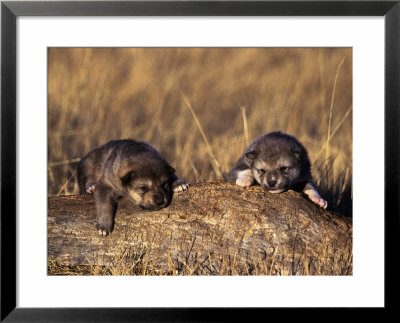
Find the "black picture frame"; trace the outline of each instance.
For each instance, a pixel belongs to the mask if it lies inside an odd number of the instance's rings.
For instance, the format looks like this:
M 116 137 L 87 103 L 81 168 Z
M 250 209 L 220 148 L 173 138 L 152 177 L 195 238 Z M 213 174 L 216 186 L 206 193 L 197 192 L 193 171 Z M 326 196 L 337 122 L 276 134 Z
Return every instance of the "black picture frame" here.
M 1 322 L 84 322 L 88 321 L 105 322 L 149 321 L 158 322 L 172 321 L 176 322 L 199 321 L 237 321 L 243 313 L 250 319 L 263 314 L 264 309 L 241 309 L 215 308 L 211 309 L 177 308 L 111 308 L 16 308 L 17 291 L 16 278 L 17 267 L 16 262 L 16 165 L 17 161 L 16 150 L 16 80 L 16 20 L 18 16 L 384 16 L 385 22 L 385 186 L 385 303 L 383 311 L 387 312 L 396 310 L 395 291 L 399 281 L 395 262 L 398 254 L 400 221 L 399 216 L 400 144 L 399 146 L 400 109 L 400 0 L 390 1 L 379 1 L 85 1 L 62 2 L 56 1 L 2 1 L 1 6 L 1 287 Z M 382 309 L 375 309 L 381 321 Z M 372 197 L 366 197 L 365 204 Z

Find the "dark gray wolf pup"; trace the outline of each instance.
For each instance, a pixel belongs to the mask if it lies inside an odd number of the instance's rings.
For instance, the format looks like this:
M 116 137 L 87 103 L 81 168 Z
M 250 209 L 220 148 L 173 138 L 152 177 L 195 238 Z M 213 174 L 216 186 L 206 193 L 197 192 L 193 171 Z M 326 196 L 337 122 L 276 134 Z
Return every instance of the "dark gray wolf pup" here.
M 125 196 L 141 207 L 147 210 L 157 210 L 168 206 L 172 200 L 173 192 L 186 191 L 189 185 L 175 174 L 175 170 L 156 149 L 146 143 L 128 139 L 111 141 L 90 151 L 78 164 L 77 173 L 80 194 L 89 193 L 94 193 L 97 211 L 97 223 L 96 228 L 100 235 L 107 235 L 113 230 L 115 213 L 118 199 Z
M 313 202 L 323 208 L 327 208 L 327 202 L 319 194 L 313 185 L 311 173 L 311 166 L 306 149 L 303 146 L 294 136 L 281 132 L 271 132 L 261 136 L 250 144 L 236 163 L 228 176 L 228 181 L 235 181 L 236 184 L 243 187 L 248 187 L 255 183 L 260 185 L 265 189 L 272 193 L 279 193 L 289 189 L 292 189 L 303 192 Z

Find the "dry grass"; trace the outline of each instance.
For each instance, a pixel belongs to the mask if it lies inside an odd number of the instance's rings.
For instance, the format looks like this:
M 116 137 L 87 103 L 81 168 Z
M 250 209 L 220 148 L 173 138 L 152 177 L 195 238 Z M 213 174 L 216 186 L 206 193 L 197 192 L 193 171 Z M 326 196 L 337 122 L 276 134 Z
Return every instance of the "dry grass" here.
M 154 268 L 151 259 L 146 259 L 145 253 L 140 254 L 140 250 L 130 251 L 132 250 L 126 250 L 113 255 L 114 259 L 107 266 L 93 265 L 89 262 L 89 265 L 70 266 L 59 263 L 54 259 L 49 258 L 48 263 L 48 275 L 102 275 L 125 276 L 144 275 L 148 276 L 157 275 L 176 276 L 199 275 L 217 275 L 221 276 L 236 275 L 269 275 L 282 276 L 295 275 L 299 276 L 310 275 L 322 275 L 327 276 L 348 275 L 352 275 L 352 254 L 347 254 L 343 253 L 331 258 L 321 255 L 320 261 L 302 254 L 301 258 L 297 257 L 292 261 L 291 266 L 284 265 L 281 259 L 275 255 L 265 258 L 258 252 L 254 252 L 254 255 L 249 255 L 250 261 L 244 265 L 239 264 L 236 256 L 231 256 L 227 253 L 219 256 L 209 254 L 208 258 L 200 260 L 196 260 L 191 263 L 186 259 L 182 259 L 174 260 L 169 253 L 168 258 L 168 267 L 164 271 Z M 327 245 L 326 249 L 332 247 Z
M 352 206 L 352 50 L 346 48 L 98 48 L 51 48 L 48 53 L 48 195 L 76 194 L 78 190 L 74 175 L 76 163 L 89 149 L 113 139 L 130 138 L 147 141 L 158 149 L 176 169 L 179 176 L 191 183 L 220 178 L 227 173 L 248 143 L 267 131 L 280 130 L 293 134 L 306 146 L 313 164 L 313 175 L 322 195 L 327 198 L 330 209 L 351 216 Z

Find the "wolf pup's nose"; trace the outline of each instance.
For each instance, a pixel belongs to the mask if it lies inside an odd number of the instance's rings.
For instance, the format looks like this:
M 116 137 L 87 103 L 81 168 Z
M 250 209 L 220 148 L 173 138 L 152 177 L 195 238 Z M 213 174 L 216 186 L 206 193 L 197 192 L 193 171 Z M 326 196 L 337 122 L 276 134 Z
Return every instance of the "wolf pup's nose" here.
M 165 202 L 164 197 L 160 195 L 156 195 L 155 197 L 154 195 L 154 201 L 156 205 L 160 206 L 164 204 Z
M 270 187 L 274 187 L 276 185 L 277 181 L 278 180 L 268 180 L 268 183 Z

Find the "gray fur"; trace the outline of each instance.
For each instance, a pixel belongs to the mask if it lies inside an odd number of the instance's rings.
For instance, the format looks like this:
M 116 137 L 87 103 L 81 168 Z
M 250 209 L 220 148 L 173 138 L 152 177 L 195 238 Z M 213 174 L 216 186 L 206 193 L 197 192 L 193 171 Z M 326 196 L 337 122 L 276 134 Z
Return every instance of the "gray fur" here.
M 96 201 L 97 217 L 97 229 L 101 235 L 107 235 L 113 230 L 114 220 L 118 199 L 125 196 L 143 208 L 149 210 L 157 210 L 169 205 L 172 199 L 173 192 L 186 190 L 189 186 L 185 181 L 176 176 L 175 171 L 158 151 L 148 144 L 143 142 L 128 139 L 111 141 L 90 151 L 78 164 L 77 175 L 80 194 L 89 193 L 94 193 Z
M 234 181 L 237 185 L 245 187 L 255 184 L 259 184 L 265 189 L 272 193 L 280 193 L 289 189 L 293 189 L 304 193 L 315 203 L 324 208 L 328 207 L 326 201 L 320 197 L 312 183 L 311 166 L 306 149 L 294 136 L 281 132 L 271 132 L 261 136 L 251 143 L 245 150 L 243 154 L 235 164 L 228 176 L 228 181 Z

